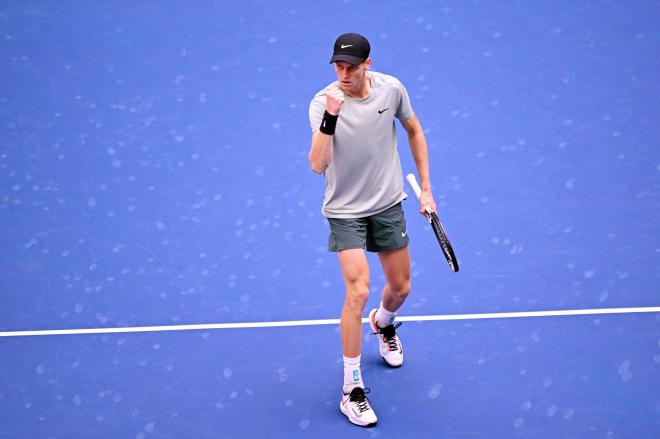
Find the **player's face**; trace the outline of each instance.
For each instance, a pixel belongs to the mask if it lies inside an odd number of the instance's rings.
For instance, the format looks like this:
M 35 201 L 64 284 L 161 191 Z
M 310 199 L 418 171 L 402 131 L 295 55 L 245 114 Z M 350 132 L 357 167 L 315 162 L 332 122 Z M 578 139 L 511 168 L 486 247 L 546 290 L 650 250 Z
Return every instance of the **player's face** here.
M 361 91 L 366 77 L 366 72 L 369 68 L 370 64 L 370 59 L 368 59 L 358 65 L 353 65 L 343 61 L 338 61 L 334 63 L 335 72 L 336 72 L 340 87 L 343 91 L 348 93 Z

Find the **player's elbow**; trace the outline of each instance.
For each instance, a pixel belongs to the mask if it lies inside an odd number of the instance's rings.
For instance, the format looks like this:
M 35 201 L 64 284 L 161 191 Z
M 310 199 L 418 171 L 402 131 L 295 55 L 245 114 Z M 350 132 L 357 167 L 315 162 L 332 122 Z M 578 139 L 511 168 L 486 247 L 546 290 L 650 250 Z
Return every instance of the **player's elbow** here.
M 312 171 L 317 174 L 323 174 L 327 168 L 328 165 L 319 157 L 315 155 L 313 151 L 310 151 L 308 158 L 309 163 Z
M 327 165 L 320 163 L 316 162 L 310 161 L 311 170 L 315 173 L 318 174 L 323 174 L 327 168 Z

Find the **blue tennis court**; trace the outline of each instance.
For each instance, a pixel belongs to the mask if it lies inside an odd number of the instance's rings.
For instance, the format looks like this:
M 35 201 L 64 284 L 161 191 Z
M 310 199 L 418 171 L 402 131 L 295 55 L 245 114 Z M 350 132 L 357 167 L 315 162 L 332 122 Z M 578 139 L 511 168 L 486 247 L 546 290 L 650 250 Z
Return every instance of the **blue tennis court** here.
M 660 3 L 650 1 L 420 2 L 172 2 L 0 2 L 0 41 L 4 62 L 0 80 L 0 220 L 2 227 L 0 253 L 0 438 L 233 438 L 237 437 L 528 438 L 656 438 L 660 436 L 660 90 Z M 328 225 L 320 211 L 325 180 L 309 170 L 309 102 L 315 93 L 336 78 L 329 61 L 334 39 L 343 32 L 360 32 L 371 40 L 373 70 L 397 76 L 405 85 L 429 143 L 431 178 L 438 209 L 462 267 L 452 274 L 413 196 L 403 203 L 411 241 L 412 293 L 399 313 L 407 363 L 400 369 L 389 369 L 380 358 L 375 337 L 365 324 L 361 367 L 379 423 L 369 430 L 349 424 L 338 408 L 343 373 L 338 321 L 345 291 L 336 255 L 327 251 Z M 376 257 L 369 254 L 372 292 L 366 312 L 377 305 L 385 281 Z M 403 174 L 416 171 L 403 130 L 398 129 Z

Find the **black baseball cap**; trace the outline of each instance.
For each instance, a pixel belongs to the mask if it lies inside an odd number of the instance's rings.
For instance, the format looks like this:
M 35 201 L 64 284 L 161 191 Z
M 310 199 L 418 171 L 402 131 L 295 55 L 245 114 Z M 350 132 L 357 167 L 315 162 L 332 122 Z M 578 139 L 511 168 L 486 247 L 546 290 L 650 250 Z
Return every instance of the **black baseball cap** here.
M 344 61 L 350 64 L 355 65 L 360 64 L 368 58 L 370 53 L 370 45 L 367 39 L 362 35 L 355 33 L 345 33 L 347 34 L 340 35 L 335 42 L 333 55 L 329 63 L 333 63 L 337 61 Z

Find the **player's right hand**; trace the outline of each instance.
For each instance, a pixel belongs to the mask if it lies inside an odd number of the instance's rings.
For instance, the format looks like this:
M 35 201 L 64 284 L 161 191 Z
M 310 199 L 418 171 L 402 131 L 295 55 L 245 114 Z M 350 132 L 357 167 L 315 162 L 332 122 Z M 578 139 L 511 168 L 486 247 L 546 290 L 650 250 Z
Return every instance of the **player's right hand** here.
M 338 86 L 330 89 L 326 94 L 326 110 L 332 115 L 338 115 L 345 97 L 344 94 Z
M 433 196 L 430 190 L 420 192 L 419 205 L 419 212 L 425 217 L 427 217 L 427 212 L 436 212 L 436 204 L 434 200 Z

